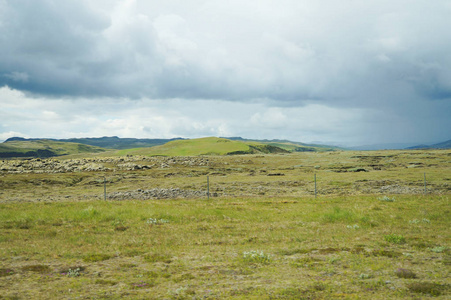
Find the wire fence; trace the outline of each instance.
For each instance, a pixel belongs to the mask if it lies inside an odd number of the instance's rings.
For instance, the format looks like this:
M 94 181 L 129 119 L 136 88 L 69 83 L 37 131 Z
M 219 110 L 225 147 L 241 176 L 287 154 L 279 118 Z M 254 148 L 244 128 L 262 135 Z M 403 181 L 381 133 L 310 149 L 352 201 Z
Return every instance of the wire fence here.
M 205 197 L 209 200 L 213 197 L 223 196 L 228 197 L 251 196 L 263 196 L 267 193 L 248 193 L 244 192 L 240 194 L 225 192 L 226 188 L 222 188 L 222 192 L 211 192 L 212 188 L 214 191 L 214 183 L 211 179 L 212 176 L 208 175 L 205 178 L 204 188 L 192 190 L 188 190 L 180 188 L 164 188 L 138 189 L 134 191 L 118 192 L 107 193 L 107 179 L 103 176 L 104 192 L 103 196 L 104 200 L 110 199 L 114 200 L 137 199 L 160 199 L 183 198 L 201 198 Z M 427 174 L 423 173 L 421 177 L 421 184 L 418 179 L 415 183 L 407 182 L 405 186 L 397 184 L 382 185 L 375 193 L 361 188 L 357 184 L 359 182 L 354 182 L 355 188 L 364 194 L 419 194 L 446 193 L 450 191 L 451 187 L 447 186 L 435 190 L 432 185 L 428 185 Z M 324 184 L 324 191 L 322 188 L 321 176 L 314 172 L 310 181 L 299 186 L 292 186 L 291 189 L 294 190 L 303 191 L 305 195 L 313 195 L 315 199 L 323 195 L 330 194 L 334 194 L 329 191 L 330 187 L 330 181 Z M 248 186 L 255 186 L 256 182 L 248 182 Z M 344 190 L 351 193 L 353 189 L 348 187 Z M 222 187 L 228 183 L 217 183 Z M 342 184 L 347 185 L 351 182 L 341 182 Z M 283 191 L 277 194 L 284 197 Z M 383 183 L 395 183 L 388 180 Z M 243 190 L 243 185 L 240 185 L 240 190 Z M 333 182 L 341 184 L 338 180 Z M 277 186 L 277 180 L 273 184 Z M 314 188 L 308 188 L 309 184 Z M 343 193 L 342 189 L 338 194 Z

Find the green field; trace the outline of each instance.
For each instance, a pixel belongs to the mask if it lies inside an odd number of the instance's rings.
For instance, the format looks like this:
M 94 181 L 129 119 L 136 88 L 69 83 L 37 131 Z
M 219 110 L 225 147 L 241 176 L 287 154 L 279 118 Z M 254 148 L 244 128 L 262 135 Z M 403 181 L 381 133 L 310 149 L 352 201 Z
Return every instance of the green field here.
M 310 152 L 289 154 L 180 157 L 156 157 L 140 156 L 114 157 L 92 156 L 88 158 L 17 161 L 0 162 L 0 299 L 320 299 L 450 299 L 450 206 L 451 154 L 449 150 L 430 151 Z M 149 196 L 153 190 L 174 193 L 178 196 Z M 104 179 L 107 187 L 107 201 L 103 201 Z M 208 175 L 211 197 L 206 197 Z M 204 192 L 193 197 L 190 191 Z M 313 180 L 317 176 L 317 196 Z
M 449 246 L 449 200 L 447 196 L 403 196 L 390 203 L 372 196 L 360 197 L 329 197 L 319 200 L 308 198 L 237 198 L 233 199 L 106 202 L 96 201 L 41 204 L 19 203 L 0 205 L 1 251 L 0 284 L 3 297 L 54 299 L 59 298 L 120 299 L 125 297 L 135 299 L 182 299 L 219 298 L 242 299 L 256 298 L 271 299 L 361 299 L 369 296 L 373 299 L 411 299 L 417 297 L 433 297 L 443 299 L 449 298 L 449 268 L 451 261 Z

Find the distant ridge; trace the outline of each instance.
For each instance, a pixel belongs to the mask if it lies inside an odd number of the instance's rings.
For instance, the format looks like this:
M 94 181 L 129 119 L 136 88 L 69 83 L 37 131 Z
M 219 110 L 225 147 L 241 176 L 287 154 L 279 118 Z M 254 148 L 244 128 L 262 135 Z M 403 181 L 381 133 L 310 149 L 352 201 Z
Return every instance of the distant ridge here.
M 139 148 L 145 148 L 163 145 L 169 142 L 179 140 L 190 140 L 182 138 L 162 139 L 150 139 L 128 138 L 120 138 L 116 136 L 105 137 L 89 138 L 80 138 L 58 139 L 32 138 L 14 137 L 7 139 L 4 143 L 12 141 L 31 141 L 48 140 L 62 142 L 68 142 L 77 143 L 109 149 L 114 149 L 119 150 Z M 228 140 L 246 142 L 255 142 L 275 146 L 293 152 L 302 152 L 325 151 L 342 150 L 343 148 L 333 146 L 316 144 L 309 144 L 287 140 L 274 139 L 270 140 L 266 139 L 262 140 L 254 139 L 248 139 L 240 137 L 220 137 Z
M 419 149 L 451 149 L 451 140 L 449 140 L 447 141 L 431 145 L 419 145 L 411 147 L 405 148 L 408 149 L 412 149 L 410 150 Z
M 415 145 L 415 143 L 384 143 L 380 144 L 376 144 L 364 145 L 350 147 L 347 149 L 360 151 L 379 150 L 398 150 L 407 149 L 407 147 L 411 147 Z
M 451 149 L 451 140 L 431 145 L 411 143 L 391 143 L 377 144 L 357 146 L 346 148 L 352 150 L 364 151 L 369 150 L 404 150 L 427 149 Z
M 109 137 L 105 137 L 93 138 L 81 138 L 59 139 L 44 139 L 47 140 L 62 142 L 67 142 L 78 143 L 93 146 L 109 149 L 126 149 L 147 147 L 151 147 L 164 144 L 170 141 L 183 139 L 182 138 L 164 139 L 148 139 L 126 138 L 120 138 L 116 136 Z M 34 141 L 45 140 L 40 138 L 33 138 L 27 139 L 20 137 L 13 137 L 6 140 L 5 142 L 16 141 Z
M 92 153 L 103 152 L 109 150 L 117 150 L 114 155 L 153 155 L 178 156 L 185 155 L 189 156 L 202 155 L 225 155 L 242 154 L 306 152 L 329 151 L 339 150 L 340 148 L 331 146 L 312 144 L 308 144 L 284 140 L 265 140 L 245 139 L 240 137 L 224 138 L 210 137 L 195 139 L 185 139 L 181 138 L 165 139 L 152 139 L 120 138 L 116 136 L 110 137 L 88 138 L 53 139 L 13 137 L 0 144 L 0 157 L 8 158 L 15 157 L 48 157 L 73 154 Z
M 0 158 L 45 158 L 64 155 L 79 154 L 88 154 L 104 152 L 107 151 L 100 147 L 83 144 L 79 143 L 65 142 L 43 139 L 32 139 L 16 138 L 18 137 L 9 139 L 3 143 L 0 143 Z

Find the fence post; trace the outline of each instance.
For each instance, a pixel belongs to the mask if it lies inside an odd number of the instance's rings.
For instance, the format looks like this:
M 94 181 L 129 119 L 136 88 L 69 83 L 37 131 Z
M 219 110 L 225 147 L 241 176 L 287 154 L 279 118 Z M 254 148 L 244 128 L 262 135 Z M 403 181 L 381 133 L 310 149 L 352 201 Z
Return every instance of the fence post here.
M 317 185 L 316 176 L 316 172 L 314 175 L 314 190 L 315 200 L 317 197 Z
M 428 193 L 427 192 L 426 185 L 426 173 L 424 173 L 424 194 Z
M 209 181 L 209 176 L 207 176 L 207 197 L 209 201 L 210 197 L 210 193 L 209 188 L 210 190 Z
M 106 177 L 104 177 L 104 201 L 106 201 Z

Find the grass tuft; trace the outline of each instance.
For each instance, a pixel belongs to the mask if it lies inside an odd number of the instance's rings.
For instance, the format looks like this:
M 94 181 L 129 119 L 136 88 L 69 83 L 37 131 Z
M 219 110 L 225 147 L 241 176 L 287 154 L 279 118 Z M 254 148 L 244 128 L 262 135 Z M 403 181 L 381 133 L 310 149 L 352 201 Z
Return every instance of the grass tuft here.
M 387 242 L 395 244 L 404 244 L 406 241 L 405 237 L 401 235 L 393 234 L 389 234 L 391 235 L 385 235 L 384 238 Z
M 445 252 L 449 249 L 447 247 L 443 246 L 437 246 L 439 247 L 435 247 L 430 249 L 432 252 L 439 253 Z
M 255 263 L 259 263 L 266 264 L 270 262 L 271 260 L 271 255 L 267 254 L 260 250 L 250 250 L 252 251 L 247 251 L 243 252 L 242 258 L 244 262 Z
M 348 222 L 352 222 L 357 220 L 358 219 L 356 215 L 352 212 L 348 210 L 343 209 L 339 207 L 333 207 L 333 211 L 325 214 L 323 215 L 322 219 L 324 223 Z
M 297 254 L 305 254 L 310 252 L 310 250 L 306 249 L 283 249 L 278 251 L 278 254 L 285 256 L 291 256 Z
M 400 278 L 412 279 L 417 277 L 415 273 L 408 269 L 400 268 L 395 271 L 396 276 Z
M 151 253 L 144 256 L 145 261 L 152 263 L 161 262 L 167 263 L 168 264 L 172 262 L 172 255 L 165 253 Z
M 439 296 L 444 292 L 450 288 L 447 285 L 443 285 L 438 283 L 430 282 L 414 282 L 416 283 L 411 283 L 407 285 L 407 288 L 411 291 L 416 293 L 427 294 L 431 295 L 432 296 Z
M 116 285 L 118 283 L 117 281 L 102 279 L 96 279 L 94 283 L 99 285 L 112 286 Z
M 107 254 L 89 254 L 83 257 L 83 261 L 88 262 L 95 262 L 104 261 L 109 259 L 113 257 L 112 256 Z
M 402 253 L 397 252 L 383 249 L 377 249 L 379 250 L 375 250 L 371 251 L 371 255 L 378 257 L 384 257 L 393 258 L 402 256 Z
M 25 271 L 29 271 L 39 273 L 47 273 L 51 271 L 50 267 L 46 265 L 42 265 L 36 264 L 38 265 L 31 265 L 22 267 L 22 270 Z
M 13 275 L 15 273 L 13 269 L 9 268 L 0 268 L 0 277 L 3 277 Z

